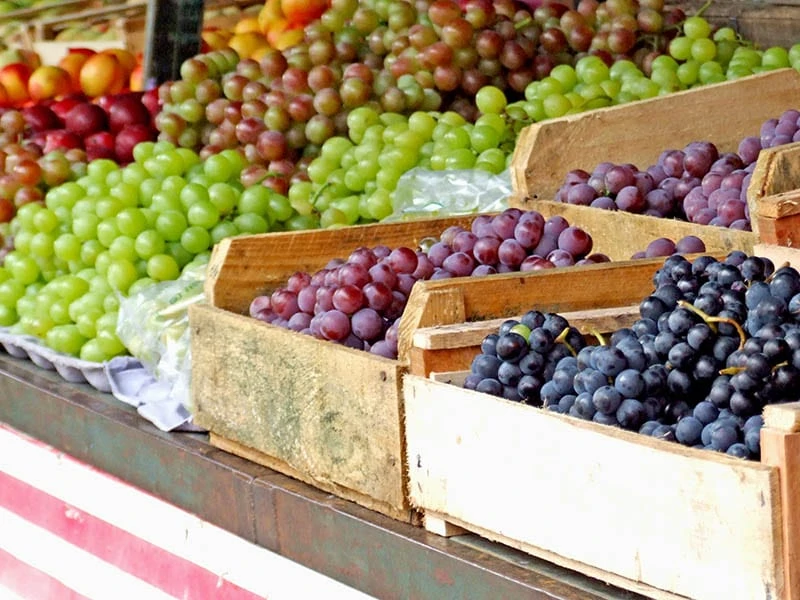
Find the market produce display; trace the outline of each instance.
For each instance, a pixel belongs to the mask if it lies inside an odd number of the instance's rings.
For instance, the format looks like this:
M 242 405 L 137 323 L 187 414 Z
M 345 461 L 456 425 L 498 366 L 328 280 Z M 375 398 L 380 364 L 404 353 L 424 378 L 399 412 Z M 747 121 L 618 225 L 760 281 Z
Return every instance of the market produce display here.
M 692 261 L 674 254 L 654 276 L 655 291 L 640 304 L 640 318 L 632 326 L 603 335 L 594 331 L 598 343 L 591 345 L 562 317 L 533 310 L 519 319 L 510 319 L 483 341 L 480 351 L 463 386 L 598 423 L 617 426 L 694 447 L 710 449 L 743 458 L 758 458 L 763 406 L 793 400 L 800 373 L 800 328 L 796 316 L 800 298 L 800 273 L 785 265 L 776 270 L 770 260 L 734 251 L 722 262 L 705 255 Z
M 713 143 L 706 141 L 692 142 L 682 150 L 665 149 L 655 164 L 641 170 L 634 165 L 617 165 L 602 162 L 590 173 L 583 170 L 570 170 L 556 195 L 556 201 L 649 215 L 659 217 L 684 219 L 694 223 L 750 230 L 750 217 L 747 202 L 747 191 L 760 151 L 796 141 L 800 112 L 791 108 L 778 117 L 767 120 L 756 135 L 746 137 L 739 143 L 738 152 L 721 154 Z

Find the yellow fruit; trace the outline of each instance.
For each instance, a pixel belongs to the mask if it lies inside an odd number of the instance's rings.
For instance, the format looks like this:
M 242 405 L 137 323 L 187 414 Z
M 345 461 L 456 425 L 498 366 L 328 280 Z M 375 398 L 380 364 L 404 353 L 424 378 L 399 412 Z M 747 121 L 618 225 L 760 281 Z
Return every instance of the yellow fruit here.
M 261 32 L 261 31 L 257 17 L 245 17 L 237 22 L 233 29 L 233 34 L 241 34 L 251 32 Z
M 263 7 L 259 13 L 257 19 L 260 31 L 266 35 L 269 30 L 274 23 L 284 18 L 281 9 L 280 0 L 267 0 Z
M 245 32 L 247 33 L 236 34 L 228 41 L 228 46 L 236 51 L 241 59 L 245 59 L 250 57 L 258 50 L 263 47 L 269 45 L 266 39 L 262 34 L 254 32 Z

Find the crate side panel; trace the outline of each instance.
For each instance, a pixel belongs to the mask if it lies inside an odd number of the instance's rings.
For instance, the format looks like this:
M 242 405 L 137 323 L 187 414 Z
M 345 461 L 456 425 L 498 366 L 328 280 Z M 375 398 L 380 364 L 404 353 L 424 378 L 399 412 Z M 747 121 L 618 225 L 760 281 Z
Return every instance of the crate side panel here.
M 353 489 L 399 508 L 404 506 L 404 461 L 401 425 L 400 367 L 397 362 L 370 355 L 265 324 L 256 320 L 205 306 L 197 306 L 191 310 L 192 390 L 197 422 L 220 436 L 279 459 L 316 480 L 328 481 Z
M 404 385 L 411 501 L 416 507 L 453 517 L 456 524 L 472 524 L 511 539 L 670 592 L 702 600 L 781 598 L 780 505 L 777 469 L 673 446 L 630 433 L 572 419 L 425 379 L 407 375 Z

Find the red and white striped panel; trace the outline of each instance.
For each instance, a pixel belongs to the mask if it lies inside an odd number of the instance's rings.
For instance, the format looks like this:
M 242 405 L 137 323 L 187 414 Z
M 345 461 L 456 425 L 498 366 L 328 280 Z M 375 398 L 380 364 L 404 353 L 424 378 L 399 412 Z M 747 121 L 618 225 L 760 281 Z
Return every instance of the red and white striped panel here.
M 232 600 L 322 598 L 329 600 L 362 600 L 369 596 L 238 537 L 0 423 L 0 600 L 132 600 Z

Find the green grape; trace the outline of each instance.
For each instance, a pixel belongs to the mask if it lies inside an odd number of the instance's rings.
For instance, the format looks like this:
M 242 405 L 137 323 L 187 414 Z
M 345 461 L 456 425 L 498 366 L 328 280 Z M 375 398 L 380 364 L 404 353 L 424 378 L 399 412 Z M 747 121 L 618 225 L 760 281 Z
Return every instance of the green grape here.
M 695 40 L 709 37 L 711 33 L 711 26 L 704 18 L 697 16 L 692 16 L 685 19 L 683 26 L 684 35 L 689 38 Z
M 210 229 L 218 223 L 221 215 L 218 208 L 209 200 L 199 200 L 190 206 L 187 212 L 187 220 L 190 225 L 195 225 L 200 226 L 206 229 Z
M 32 284 L 40 277 L 40 269 L 35 260 L 29 256 L 19 256 L 17 260 L 13 260 L 9 265 L 8 257 L 15 253 L 13 252 L 6 255 L 6 265 L 13 278 L 25 285 Z
M 90 162 L 87 167 L 87 177 L 88 177 L 97 181 L 105 181 L 109 173 L 120 168 L 113 160 L 107 159 L 97 159 Z
M 6 307 L 15 307 L 18 300 L 25 295 L 25 286 L 22 282 L 12 278 L 4 281 L 0 282 L 0 304 Z
M 158 213 L 162 213 L 173 210 L 182 211 L 184 210 L 180 198 L 177 196 L 167 194 L 159 191 L 153 196 L 150 208 Z
M 212 244 L 217 244 L 223 239 L 235 236 L 240 233 L 238 228 L 232 221 L 223 221 L 216 225 L 211 231 Z
M 116 224 L 120 233 L 125 236 L 134 237 L 144 230 L 148 225 L 147 218 L 141 209 L 129 207 L 122 210 L 116 215 Z
M 134 282 L 129 289 L 128 292 L 129 297 L 133 296 L 142 292 L 158 282 L 148 277 L 143 277 Z M 94 338 L 94 335 L 90 336 Z
M 149 277 L 156 281 L 175 280 L 180 274 L 180 269 L 175 259 L 170 254 L 156 254 L 147 259 L 147 273 Z
M 177 263 L 181 268 L 190 262 L 195 258 L 196 254 L 188 252 L 180 242 L 171 242 L 167 244 L 167 253 L 174 258 Z M 147 261 L 140 261 L 144 264 L 136 265 L 141 267 L 140 277 L 147 277 Z
M 126 236 L 120 236 L 113 241 L 108 250 L 108 254 L 115 260 L 124 259 L 135 261 L 139 258 L 135 248 L 135 242 L 134 238 Z
M 96 335 L 96 320 L 105 312 L 98 308 L 93 308 L 79 314 L 77 319 L 75 321 L 75 325 L 79 333 L 83 336 L 88 339 L 94 338 Z
M 141 258 L 146 260 L 155 255 L 163 253 L 165 248 L 164 238 L 155 230 L 151 229 L 147 229 L 139 234 L 135 239 L 135 248 L 137 253 Z
M 94 267 L 100 275 L 107 275 L 108 269 L 111 264 L 114 260 L 107 250 L 102 252 L 97 256 Z
M 578 82 L 577 74 L 575 70 L 571 65 L 561 64 L 554 67 L 548 76 L 561 82 L 562 90 L 567 91 L 572 90 Z
M 53 246 L 54 242 L 54 236 L 48 233 L 38 232 L 31 237 L 29 248 L 30 254 L 35 257 L 48 258 L 53 256 L 54 250 Z
M 96 237 L 105 248 L 109 248 L 113 242 L 120 234 L 120 232 L 115 218 L 109 218 L 102 221 L 97 225 L 96 233 Z
M 49 233 L 56 229 L 59 224 L 58 219 L 54 212 L 47 208 L 43 208 L 35 213 L 33 216 L 32 221 L 33 226 L 41 233 Z
M 71 322 L 68 312 L 69 302 L 63 299 L 59 299 L 52 302 L 49 308 L 48 315 L 53 322 L 57 325 L 63 325 Z
M 86 242 L 90 240 L 96 239 L 97 231 L 97 227 L 100 221 L 99 217 L 90 213 L 85 213 L 74 216 L 72 224 L 72 231 L 81 241 Z
M 115 290 L 126 293 L 129 288 L 138 278 L 138 274 L 132 261 L 125 259 L 115 259 L 109 261 L 107 268 L 106 277 L 110 286 Z
M 220 154 L 216 154 L 207 158 L 204 164 L 204 173 L 212 182 L 223 182 L 227 181 L 237 174 L 236 167 L 229 158 Z
M 98 341 L 95 337 L 94 339 L 89 339 L 81 348 L 79 357 L 82 360 L 90 362 L 101 363 L 105 361 L 109 358 L 101 349 Z M 142 145 L 142 142 L 135 147 L 134 151 Z
M 95 339 L 100 349 L 106 357 L 108 359 L 125 352 L 125 348 L 115 331 L 102 330 L 97 332 Z
M 765 50 L 762 55 L 761 62 L 761 66 L 770 69 L 787 68 L 791 66 L 788 52 L 785 48 L 774 46 Z
M 700 65 L 699 72 L 699 79 L 702 84 L 707 84 L 720 82 L 726 80 L 720 64 L 716 62 L 710 61 Z
M 478 109 L 485 114 L 501 114 L 506 107 L 507 101 L 505 94 L 502 90 L 494 86 L 488 85 L 479 89 L 475 96 L 475 102 Z
M 651 75 L 651 80 L 659 86 L 662 90 L 666 90 L 672 92 L 682 89 L 681 81 L 676 71 L 665 69 L 654 69 Z
M 713 41 L 707 38 L 700 38 L 693 41 L 691 48 L 691 58 L 699 62 L 702 63 L 713 61 L 717 54 L 717 46 Z
M 96 258 L 106 248 L 96 239 L 90 239 L 83 242 L 81 246 L 81 252 L 80 259 L 82 263 L 88 266 L 92 266 L 95 264 Z M 80 237 L 76 236 L 80 239 Z
M 149 207 L 155 194 L 160 191 L 160 180 L 156 178 L 148 177 L 141 182 L 139 188 L 139 201 L 142 207 Z
M 14 307 L 10 307 L 0 304 L 0 326 L 7 327 L 13 325 L 19 321 L 19 315 Z
M 14 235 L 14 246 L 17 251 L 23 254 L 29 254 L 31 241 L 34 235 L 32 231 L 24 230 L 20 231 Z
M 678 62 L 672 57 L 668 55 L 660 55 L 653 60 L 652 65 L 652 71 L 661 70 L 676 71 L 678 67 Z
M 166 241 L 176 241 L 180 240 L 183 233 L 188 227 L 188 223 L 183 212 L 175 210 L 170 210 L 159 214 L 156 220 L 155 229 Z
M 678 78 L 683 85 L 688 87 L 694 84 L 698 81 L 700 64 L 697 61 L 689 60 L 679 66 L 676 72 Z
M 238 199 L 237 206 L 239 213 L 252 213 L 260 215 L 266 215 L 269 205 L 271 192 L 268 188 L 261 186 L 254 186 L 244 190 Z
M 208 249 L 211 245 L 211 236 L 207 229 L 197 226 L 191 226 L 184 231 L 180 238 L 180 243 L 186 251 L 193 255 Z
M 575 72 L 578 80 L 588 84 L 599 84 L 610 79 L 610 71 L 608 66 L 599 57 L 593 56 L 587 56 L 579 59 L 575 67 Z M 527 99 L 527 89 L 526 91 L 526 100 Z
M 239 194 L 235 188 L 225 183 L 214 183 L 208 189 L 208 198 L 217 208 L 220 214 L 224 216 L 230 214 L 234 209 L 237 204 Z
M 545 114 L 548 118 L 554 118 L 563 116 L 572 108 L 572 104 L 563 94 L 557 93 L 553 93 L 543 98 L 543 107 Z
M 239 231 L 241 233 L 254 234 L 267 232 L 269 229 L 269 224 L 265 218 L 262 215 L 253 213 L 243 213 L 236 217 L 233 222 Z

